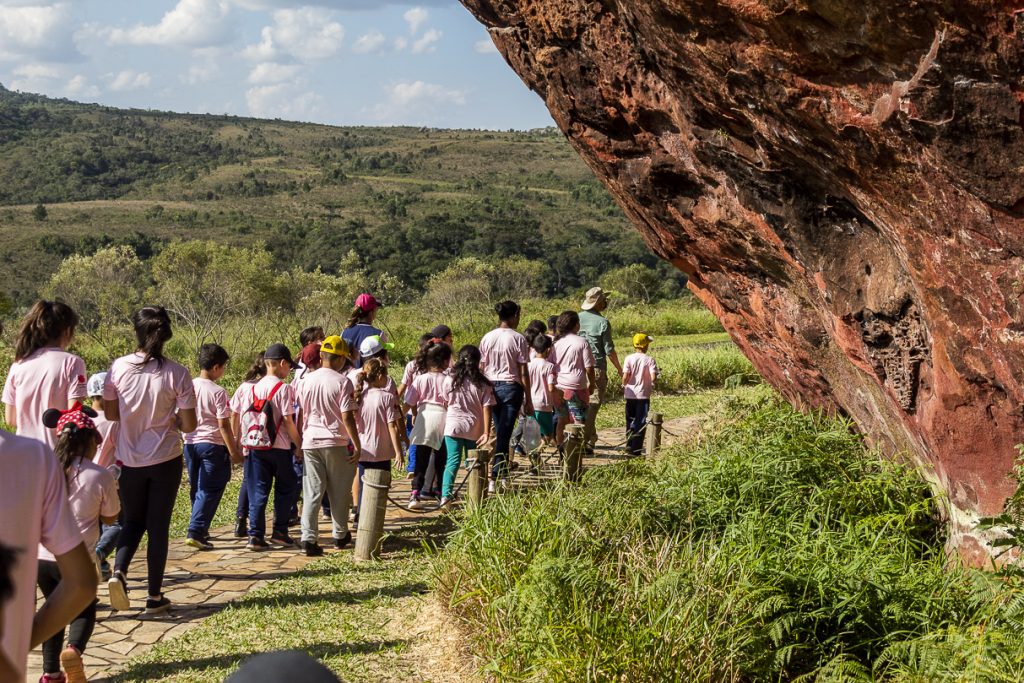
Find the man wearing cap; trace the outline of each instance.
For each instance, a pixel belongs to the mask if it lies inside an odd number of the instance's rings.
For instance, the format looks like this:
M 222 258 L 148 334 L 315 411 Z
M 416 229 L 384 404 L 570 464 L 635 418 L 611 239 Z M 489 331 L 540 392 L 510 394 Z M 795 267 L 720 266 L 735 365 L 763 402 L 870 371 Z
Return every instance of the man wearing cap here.
M 581 306 L 579 335 L 588 341 L 595 360 L 596 392 L 591 395 L 585 426 L 585 439 L 588 450 L 588 455 L 592 453 L 597 440 L 596 427 L 596 418 L 605 397 L 608 382 L 607 369 L 608 359 L 621 376 L 622 368 L 615 350 L 610 322 L 601 314 L 607 308 L 608 297 L 601 287 L 594 287 L 587 291 Z
M 318 542 L 318 520 L 322 498 L 326 492 L 332 503 L 330 509 L 335 547 L 341 549 L 351 543 L 352 537 L 348 525 L 352 487 L 361 450 L 355 416 L 357 407 L 353 398 L 353 386 L 343 372 L 351 356 L 347 343 L 338 335 L 327 336 L 320 346 L 320 368 L 306 375 L 299 387 L 298 394 L 304 460 L 303 503 L 301 518 L 301 547 L 307 556 L 320 556 L 324 553 Z
M 381 305 L 380 301 L 370 294 L 364 293 L 357 296 L 349 321 L 341 336 L 353 354 L 352 361 L 356 368 L 361 368 L 364 360 L 358 353 L 363 341 L 368 337 L 373 336 L 385 337 L 383 331 L 373 325 L 378 310 Z

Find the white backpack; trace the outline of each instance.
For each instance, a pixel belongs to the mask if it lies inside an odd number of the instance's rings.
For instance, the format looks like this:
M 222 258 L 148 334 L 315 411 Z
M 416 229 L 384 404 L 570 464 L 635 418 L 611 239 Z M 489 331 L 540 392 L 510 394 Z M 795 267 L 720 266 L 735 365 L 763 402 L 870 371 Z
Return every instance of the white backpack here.
M 283 382 L 278 382 L 265 399 L 256 398 L 256 386 L 252 390 L 252 404 L 240 415 L 241 439 L 241 444 L 243 448 L 256 451 L 264 451 L 272 449 L 283 421 L 283 416 L 275 422 L 272 401 L 279 389 L 283 386 Z

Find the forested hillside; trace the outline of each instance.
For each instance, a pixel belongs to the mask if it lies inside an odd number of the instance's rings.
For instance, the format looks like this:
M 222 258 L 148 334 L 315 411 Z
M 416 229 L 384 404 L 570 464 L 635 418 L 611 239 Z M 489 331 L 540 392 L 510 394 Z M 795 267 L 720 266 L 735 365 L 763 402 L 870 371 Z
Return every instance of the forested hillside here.
M 651 255 L 608 195 L 555 129 L 508 133 L 397 128 L 344 128 L 223 116 L 184 115 L 86 105 L 0 89 L 0 230 L 6 246 L 0 258 L 0 286 L 16 304 L 32 299 L 63 258 L 74 253 L 90 254 L 105 246 L 127 244 L 145 261 L 173 239 L 209 239 L 242 247 L 265 243 L 280 268 L 322 269 L 335 274 L 344 256 L 353 248 L 369 274 L 391 273 L 415 291 L 459 255 L 495 259 L 515 255 L 542 262 L 546 269 L 537 294 L 571 293 L 612 269 L 638 263 L 661 269 L 671 288 L 679 285 L 678 275 Z

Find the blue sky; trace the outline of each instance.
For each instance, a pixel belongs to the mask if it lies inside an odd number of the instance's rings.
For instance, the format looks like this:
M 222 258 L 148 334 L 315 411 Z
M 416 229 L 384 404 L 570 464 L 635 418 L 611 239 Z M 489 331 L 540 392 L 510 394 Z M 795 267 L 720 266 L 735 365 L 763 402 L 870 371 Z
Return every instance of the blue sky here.
M 115 106 L 203 113 L 224 113 L 348 125 L 424 125 L 461 128 L 524 129 L 553 124 L 540 99 L 527 89 L 494 49 L 485 31 L 456 0 L 0 0 L 0 83 L 11 89 Z

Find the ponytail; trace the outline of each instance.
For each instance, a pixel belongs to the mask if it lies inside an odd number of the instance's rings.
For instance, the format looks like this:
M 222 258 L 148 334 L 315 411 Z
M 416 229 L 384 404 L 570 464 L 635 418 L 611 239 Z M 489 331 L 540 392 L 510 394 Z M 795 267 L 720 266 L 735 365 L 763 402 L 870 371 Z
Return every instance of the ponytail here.
M 366 388 L 373 383 L 387 376 L 387 367 L 380 358 L 371 358 L 365 361 L 358 376 L 355 390 L 353 396 L 356 403 L 361 404 Z
M 263 378 L 266 374 L 266 366 L 264 358 L 264 352 L 260 351 L 257 355 L 249 369 L 247 371 L 243 379 L 244 382 L 254 382 Z
M 415 370 L 417 374 L 424 374 L 428 372 L 432 369 L 445 369 L 450 361 L 452 356 L 452 349 L 448 344 L 436 338 L 432 338 L 424 344 L 414 358 L 415 366 Z
M 366 310 L 358 306 L 354 306 L 351 312 L 346 326 L 346 330 L 353 327 L 364 320 L 371 312 Z
M 460 350 L 452 372 L 452 385 L 454 390 L 459 390 L 468 382 L 479 387 L 492 387 L 490 380 L 480 371 L 481 354 L 477 346 L 465 345 Z
M 79 323 L 79 318 L 71 307 L 59 301 L 40 300 L 36 302 L 22 321 L 15 346 L 15 361 L 23 360 L 42 348 L 58 344 L 69 330 L 73 332 Z
M 557 320 L 555 342 L 567 335 L 574 333 L 577 329 L 580 323 L 578 314 L 574 311 L 565 311 L 559 315 Z
M 71 480 L 71 470 L 79 461 L 85 458 L 91 445 L 96 443 L 97 431 L 90 429 L 80 429 L 68 424 L 59 436 L 54 451 L 70 486 Z
M 545 335 L 547 331 L 547 326 L 542 320 L 533 320 L 528 324 L 523 333 L 523 334 L 527 341 L 528 345 L 532 348 L 535 338 L 540 335 Z
M 172 338 L 171 321 L 165 308 L 161 306 L 146 306 L 135 313 L 132 320 L 138 345 L 138 350 L 145 354 L 141 365 L 145 365 L 152 360 L 156 360 L 158 366 L 162 366 L 164 359 L 163 348 L 165 343 Z

